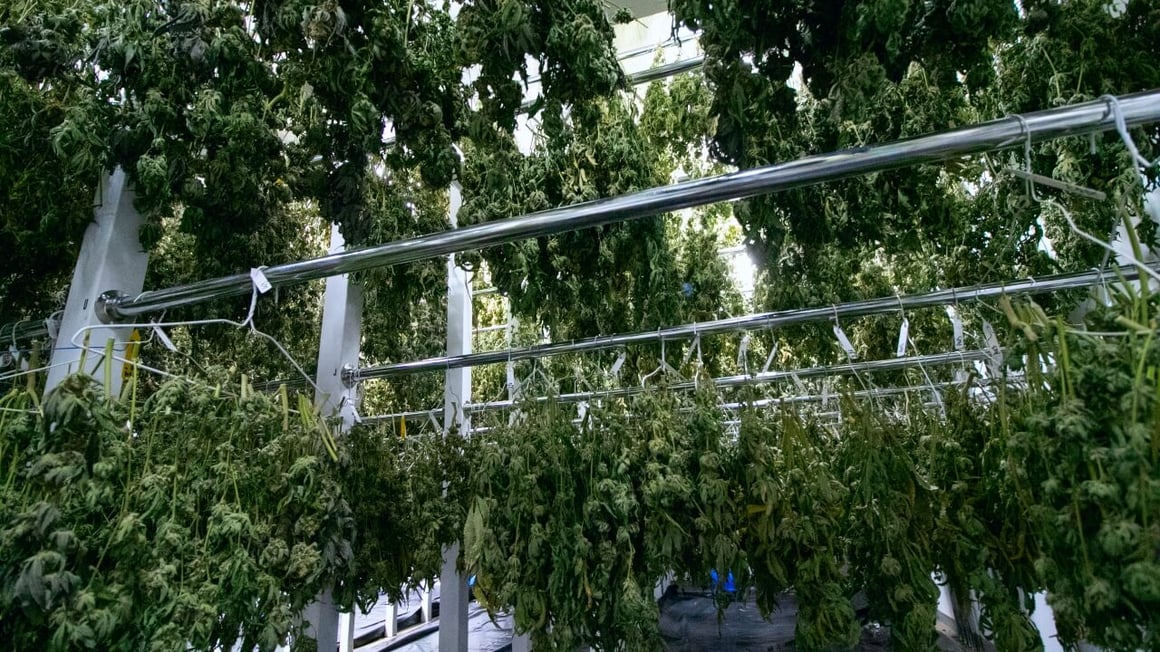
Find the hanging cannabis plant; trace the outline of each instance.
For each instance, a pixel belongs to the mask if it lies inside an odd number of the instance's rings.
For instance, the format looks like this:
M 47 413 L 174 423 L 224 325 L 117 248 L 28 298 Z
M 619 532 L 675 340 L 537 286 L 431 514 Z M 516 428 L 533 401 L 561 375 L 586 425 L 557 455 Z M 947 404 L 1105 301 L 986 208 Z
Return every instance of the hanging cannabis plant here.
M 234 646 L 271 650 L 301 630 L 300 612 L 321 590 L 335 583 L 351 563 L 352 513 L 339 488 L 335 467 L 349 461 L 306 400 L 254 393 L 245 382 L 210 388 L 175 380 L 141 402 L 112 400 L 91 377 L 71 376 L 40 402 L 30 393 L 8 395 L 0 421 L 0 459 L 5 479 L 0 507 L 0 556 L 0 635 L 16 648 L 132 650 L 186 648 L 206 650 Z

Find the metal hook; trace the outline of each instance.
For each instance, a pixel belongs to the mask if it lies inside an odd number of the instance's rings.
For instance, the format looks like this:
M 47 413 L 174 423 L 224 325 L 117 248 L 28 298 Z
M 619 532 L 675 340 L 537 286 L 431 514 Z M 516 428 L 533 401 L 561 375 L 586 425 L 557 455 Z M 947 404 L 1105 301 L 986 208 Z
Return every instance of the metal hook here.
M 1012 117 L 1019 121 L 1021 129 L 1021 138 L 1023 142 L 1024 168 L 1007 167 L 1008 172 L 1025 181 L 1027 195 L 1035 204 L 1044 201 L 1037 195 L 1036 185 L 1042 185 L 1073 194 L 1098 201 L 1106 201 L 1107 197 L 1106 193 L 1079 185 L 1057 180 L 1051 177 L 1034 173 L 1032 166 L 1031 148 L 1032 144 L 1031 133 L 1025 118 L 1017 113 Z
M 1108 104 L 1109 110 L 1113 117 L 1114 123 L 1118 134 L 1128 150 L 1134 163 L 1143 167 L 1148 168 L 1156 163 L 1149 161 L 1141 155 L 1134 141 L 1128 131 L 1125 119 L 1118 98 L 1112 95 L 1108 94 L 1100 97 L 1099 99 L 1103 100 Z
M 1024 169 L 1029 175 L 1032 171 L 1031 150 L 1032 146 L 1031 133 L 1029 126 L 1025 118 L 1020 114 L 1014 114 L 1012 117 L 1019 122 L 1020 128 L 1020 135 L 1019 140 L 1023 140 Z M 1034 184 L 1030 178 L 1025 178 L 1026 189 L 1026 193 L 1029 198 L 1035 202 L 1040 201 L 1035 191 Z

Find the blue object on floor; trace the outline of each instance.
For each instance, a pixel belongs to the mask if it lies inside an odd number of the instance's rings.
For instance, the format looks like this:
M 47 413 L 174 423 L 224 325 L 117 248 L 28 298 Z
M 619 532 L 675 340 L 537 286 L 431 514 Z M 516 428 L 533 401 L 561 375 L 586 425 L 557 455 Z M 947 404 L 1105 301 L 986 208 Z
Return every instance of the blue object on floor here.
M 729 570 L 727 577 L 724 588 L 726 592 L 732 593 L 736 591 L 736 588 L 733 574 Z
M 470 588 L 474 587 L 474 586 L 476 582 L 476 577 L 475 575 L 471 575 L 468 580 L 468 587 Z
M 710 574 L 711 584 L 713 589 L 716 589 L 719 583 L 719 576 L 716 569 L 711 569 Z

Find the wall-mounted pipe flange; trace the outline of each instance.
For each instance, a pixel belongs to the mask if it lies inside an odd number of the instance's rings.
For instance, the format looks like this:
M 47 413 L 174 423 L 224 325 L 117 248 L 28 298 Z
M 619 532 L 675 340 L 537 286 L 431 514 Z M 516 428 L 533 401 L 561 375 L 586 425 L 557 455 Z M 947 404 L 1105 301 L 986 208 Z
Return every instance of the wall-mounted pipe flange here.
M 345 388 L 352 388 L 359 384 L 356 375 L 358 368 L 355 364 L 348 363 L 343 366 L 340 373 L 342 383 Z
M 116 307 L 123 301 L 130 298 L 128 294 L 115 290 L 111 290 L 102 293 L 98 298 L 94 307 L 94 313 L 101 322 L 107 324 L 118 323 L 122 321 L 116 313 Z

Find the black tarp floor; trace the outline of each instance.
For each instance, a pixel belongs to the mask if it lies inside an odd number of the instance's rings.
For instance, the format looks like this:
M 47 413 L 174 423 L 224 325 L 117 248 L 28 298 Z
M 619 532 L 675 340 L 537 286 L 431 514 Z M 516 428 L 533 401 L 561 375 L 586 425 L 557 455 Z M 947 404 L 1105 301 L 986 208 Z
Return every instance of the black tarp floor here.
M 660 600 L 660 630 L 668 652 L 781 652 L 794 650 L 793 639 L 797 608 L 793 595 L 787 594 L 779 602 L 779 608 L 765 620 L 751 598 L 730 604 L 720 619 L 714 599 L 705 593 L 685 592 L 671 589 Z M 472 604 L 469 620 L 469 652 L 505 652 L 511 649 L 511 622 L 509 618 L 501 618 L 493 624 L 484 611 Z M 431 623 L 428 631 L 393 646 L 384 641 L 364 647 L 360 651 L 436 652 L 438 648 L 437 623 Z M 868 626 L 863 629 L 863 638 L 856 650 L 860 652 L 890 651 L 888 629 Z M 960 652 L 964 649 L 947 634 L 953 630 L 946 622 L 940 622 L 939 649 L 948 652 Z

